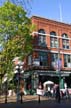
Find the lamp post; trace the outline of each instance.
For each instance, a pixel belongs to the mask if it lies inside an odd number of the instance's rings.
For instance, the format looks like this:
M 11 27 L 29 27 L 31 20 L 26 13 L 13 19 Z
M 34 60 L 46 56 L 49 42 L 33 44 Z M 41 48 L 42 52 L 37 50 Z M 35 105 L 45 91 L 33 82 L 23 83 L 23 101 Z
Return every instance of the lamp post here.
M 61 76 L 61 71 L 60 73 L 62 66 L 62 61 L 59 57 L 56 63 L 56 71 L 58 72 L 59 80 L 59 87 L 62 87 L 60 86 Z
M 7 80 L 8 77 L 6 73 L 4 76 L 5 88 L 5 103 L 7 103 L 7 99 L 8 87 L 8 80 L 7 82 L 8 78 Z
M 58 37 L 58 58 L 56 62 L 56 69 L 58 73 L 59 79 L 59 87 L 62 87 L 60 86 L 61 76 L 61 71 L 62 65 L 62 61 L 60 57 L 60 37 Z
M 17 81 L 18 79 L 18 83 L 17 86 L 18 84 L 17 89 L 17 102 L 18 102 L 20 97 L 18 96 L 21 96 L 21 104 L 22 102 L 22 94 L 23 96 L 22 90 L 20 93 L 20 89 L 21 83 L 20 84 L 21 80 L 21 77 L 22 79 L 21 74 L 24 73 L 23 66 L 24 62 L 20 61 L 19 58 L 15 58 L 13 61 L 15 65 L 15 69 L 14 73 L 17 74 L 16 77 Z
M 1 89 L 0 93 L 2 94 L 2 79 L 3 75 L 4 74 L 0 73 L 1 84 L 1 88 L 0 89 Z
M 1 71 L 3 70 L 1 69 L 3 64 L 2 63 L 2 57 L 1 59 L 2 56 L 0 54 L 0 77 L 1 81 L 0 85 L 1 83 L 0 90 L 1 88 L 0 93 L 1 95 L 2 93 L 2 79 L 4 75 L 5 74 Z

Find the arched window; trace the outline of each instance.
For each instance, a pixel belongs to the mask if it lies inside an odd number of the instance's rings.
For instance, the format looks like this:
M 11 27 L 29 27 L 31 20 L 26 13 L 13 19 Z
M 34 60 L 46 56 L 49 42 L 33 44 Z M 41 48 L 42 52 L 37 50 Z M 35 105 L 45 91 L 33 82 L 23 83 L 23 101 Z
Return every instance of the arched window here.
M 69 49 L 69 42 L 68 35 L 65 33 L 63 33 L 62 36 L 62 44 L 64 49 Z
M 51 47 L 55 47 L 58 48 L 58 40 L 56 36 L 56 32 L 52 31 L 51 33 L 50 31 L 50 45 Z
M 46 45 L 46 38 L 45 31 L 43 29 L 39 29 L 41 30 L 38 30 L 38 45 L 41 46 L 45 47 Z

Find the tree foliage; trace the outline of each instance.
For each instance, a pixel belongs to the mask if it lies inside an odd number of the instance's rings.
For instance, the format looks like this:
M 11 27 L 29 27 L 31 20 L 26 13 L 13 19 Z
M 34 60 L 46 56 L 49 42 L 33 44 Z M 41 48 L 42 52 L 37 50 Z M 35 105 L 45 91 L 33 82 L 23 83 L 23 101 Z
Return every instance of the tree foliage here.
M 0 7 L 0 43 L 2 44 L 3 48 L 3 49 L 0 53 L 1 57 L 0 60 L 1 64 L 0 62 L 1 66 L 0 67 L 1 72 L 5 72 L 4 73 L 6 72 L 10 74 L 12 71 L 12 64 L 13 64 L 12 62 L 13 58 L 17 56 L 21 57 L 25 57 L 24 56 L 29 54 L 32 50 L 32 38 L 31 34 L 33 26 L 32 26 L 30 18 L 29 19 L 26 15 L 26 13 L 21 6 L 15 6 L 17 5 L 10 3 L 12 2 L 6 1 L 8 2 L 5 2 L 3 6 Z

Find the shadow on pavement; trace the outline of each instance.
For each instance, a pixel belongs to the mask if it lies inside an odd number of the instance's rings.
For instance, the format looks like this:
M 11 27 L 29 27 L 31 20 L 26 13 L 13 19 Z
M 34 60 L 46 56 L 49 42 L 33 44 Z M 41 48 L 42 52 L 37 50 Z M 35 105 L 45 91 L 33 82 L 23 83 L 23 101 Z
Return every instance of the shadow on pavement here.
M 0 108 L 71 108 L 71 100 L 62 100 L 60 101 L 62 102 L 58 103 L 54 100 L 41 100 L 39 104 L 38 100 L 33 100 L 31 101 L 26 101 L 21 104 L 20 102 L 18 103 L 14 102 L 10 102 L 6 104 L 4 103 L 0 103 Z

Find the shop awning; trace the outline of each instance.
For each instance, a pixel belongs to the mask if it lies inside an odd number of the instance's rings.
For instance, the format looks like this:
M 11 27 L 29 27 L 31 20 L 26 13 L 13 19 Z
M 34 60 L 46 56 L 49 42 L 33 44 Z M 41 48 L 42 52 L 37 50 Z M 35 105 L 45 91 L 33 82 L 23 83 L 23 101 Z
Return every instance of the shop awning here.
M 57 77 L 56 76 L 58 77 L 60 74 L 62 78 L 64 75 L 65 77 L 70 75 L 71 73 L 71 72 L 59 71 L 61 72 L 53 71 L 43 71 L 37 70 L 37 72 L 36 70 L 37 74 L 41 75 L 45 75 L 55 77 L 53 76 Z

